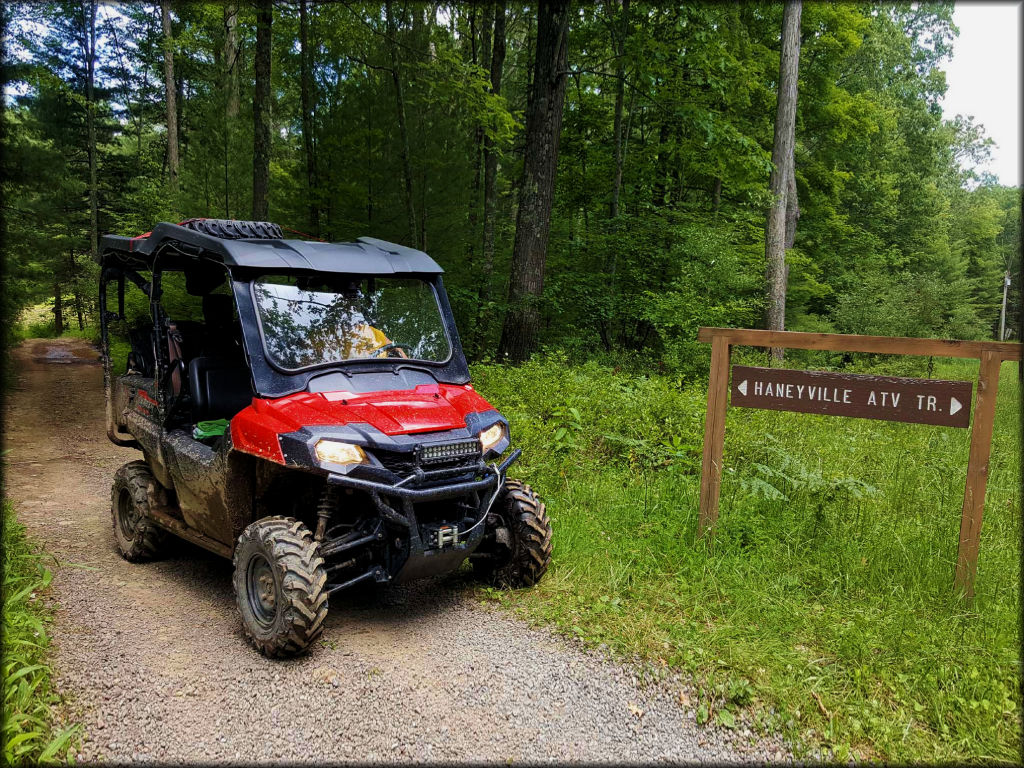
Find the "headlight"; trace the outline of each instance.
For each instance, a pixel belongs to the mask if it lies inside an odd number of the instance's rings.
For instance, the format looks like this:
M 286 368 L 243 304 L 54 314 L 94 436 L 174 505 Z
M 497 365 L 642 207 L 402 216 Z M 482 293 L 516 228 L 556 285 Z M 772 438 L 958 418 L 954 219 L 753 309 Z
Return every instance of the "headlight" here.
M 504 438 L 505 434 L 504 425 L 499 422 L 479 434 L 483 452 L 486 453 L 493 448 Z
M 319 461 L 342 465 L 361 464 L 366 462 L 366 455 L 360 446 L 340 441 L 322 439 L 315 444 L 315 452 Z

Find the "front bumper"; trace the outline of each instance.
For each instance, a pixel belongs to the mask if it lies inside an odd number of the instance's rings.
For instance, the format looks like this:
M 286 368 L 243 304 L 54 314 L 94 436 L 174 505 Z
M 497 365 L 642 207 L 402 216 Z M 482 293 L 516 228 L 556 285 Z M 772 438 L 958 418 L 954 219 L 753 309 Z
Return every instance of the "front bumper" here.
M 493 490 L 496 484 L 503 482 L 507 470 L 521 455 L 522 449 L 515 449 L 501 464 L 496 465 L 494 473 L 488 474 L 490 467 L 481 459 L 475 466 L 436 470 L 427 470 L 417 469 L 404 478 L 393 484 L 365 479 L 337 473 L 328 473 L 327 483 L 364 491 L 374 494 L 393 496 L 413 502 L 431 501 L 461 496 L 484 490 Z M 479 479 L 458 481 L 446 484 L 434 485 L 435 481 L 443 480 L 445 476 L 465 476 L 471 472 L 475 475 L 484 474 L 483 478 Z M 430 487 L 420 488 L 424 483 L 430 483 Z
M 366 492 L 384 522 L 406 529 L 408 543 L 408 556 L 392 576 L 379 567 L 357 580 L 373 578 L 381 582 L 401 583 L 428 576 L 438 575 L 455 570 L 479 545 L 485 533 L 484 519 L 504 482 L 507 470 L 521 455 L 523 449 L 516 449 L 499 464 L 485 464 L 481 459 L 476 466 L 437 470 L 417 469 L 395 483 L 380 482 L 338 473 L 327 474 L 329 484 Z M 463 518 L 454 529 L 455 540 L 445 546 L 431 537 L 437 536 L 438 526 L 420 525 L 413 504 L 467 496 L 473 494 L 480 494 L 474 515 Z M 442 482 L 446 476 L 466 477 L 472 471 L 473 480 L 459 479 L 449 483 Z M 358 580 L 331 586 L 331 592 L 350 586 Z M 461 528 L 468 518 L 469 528 Z

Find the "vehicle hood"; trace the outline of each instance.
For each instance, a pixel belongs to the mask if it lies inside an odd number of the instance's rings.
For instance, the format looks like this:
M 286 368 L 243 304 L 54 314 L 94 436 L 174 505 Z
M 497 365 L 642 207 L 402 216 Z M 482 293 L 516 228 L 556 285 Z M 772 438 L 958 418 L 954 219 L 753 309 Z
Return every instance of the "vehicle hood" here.
M 364 393 L 342 391 L 310 393 L 302 392 L 275 399 L 254 398 L 252 404 L 234 417 L 231 422 L 232 441 L 236 449 L 283 462 L 277 435 L 294 432 L 305 427 L 356 424 L 368 424 L 388 436 L 440 431 L 466 427 L 467 415 L 492 410 L 492 406 L 469 385 L 423 384 L 413 389 Z

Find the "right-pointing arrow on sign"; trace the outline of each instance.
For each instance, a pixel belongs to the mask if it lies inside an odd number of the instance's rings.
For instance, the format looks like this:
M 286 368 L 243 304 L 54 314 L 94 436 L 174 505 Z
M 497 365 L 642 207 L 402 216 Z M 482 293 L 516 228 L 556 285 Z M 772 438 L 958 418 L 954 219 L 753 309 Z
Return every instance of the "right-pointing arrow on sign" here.
M 950 408 L 949 412 L 951 416 L 962 410 L 962 404 L 959 400 L 954 397 L 951 397 Z
M 745 379 L 737 385 L 737 389 L 742 395 L 746 396 L 747 392 L 747 380 Z

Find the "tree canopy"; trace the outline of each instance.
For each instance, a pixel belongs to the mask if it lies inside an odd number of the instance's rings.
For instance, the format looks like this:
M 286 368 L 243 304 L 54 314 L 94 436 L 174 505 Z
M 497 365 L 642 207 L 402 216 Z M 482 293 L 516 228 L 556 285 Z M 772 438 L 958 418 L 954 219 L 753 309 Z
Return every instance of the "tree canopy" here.
M 255 210 L 301 235 L 342 241 L 366 234 L 426 249 L 442 266 L 465 343 L 473 358 L 494 357 L 509 319 L 531 316 L 537 342 L 582 354 L 630 355 L 683 371 L 693 368 L 698 325 L 759 326 L 765 310 L 765 241 L 783 6 L 757 3 L 664 4 L 623 0 L 569 5 L 563 104 L 541 296 L 526 303 L 509 287 L 519 202 L 530 198 L 528 115 L 549 84 L 533 82 L 539 47 L 550 47 L 536 7 L 516 2 L 244 3 L 170 5 L 166 35 L 159 3 L 4 3 L 4 311 L 48 300 L 62 320 L 90 322 L 96 289 L 92 200 L 98 233 L 141 234 L 157 223 L 195 217 L 247 218 Z M 882 5 L 812 2 L 803 4 L 794 154 L 799 224 L 788 252 L 787 329 L 983 338 L 996 336 L 1005 272 L 1013 279 L 1007 327 L 1020 328 L 1020 194 L 968 169 L 989 150 L 982 127 L 964 117 L 943 115 L 944 63 L 956 42 L 951 3 Z

